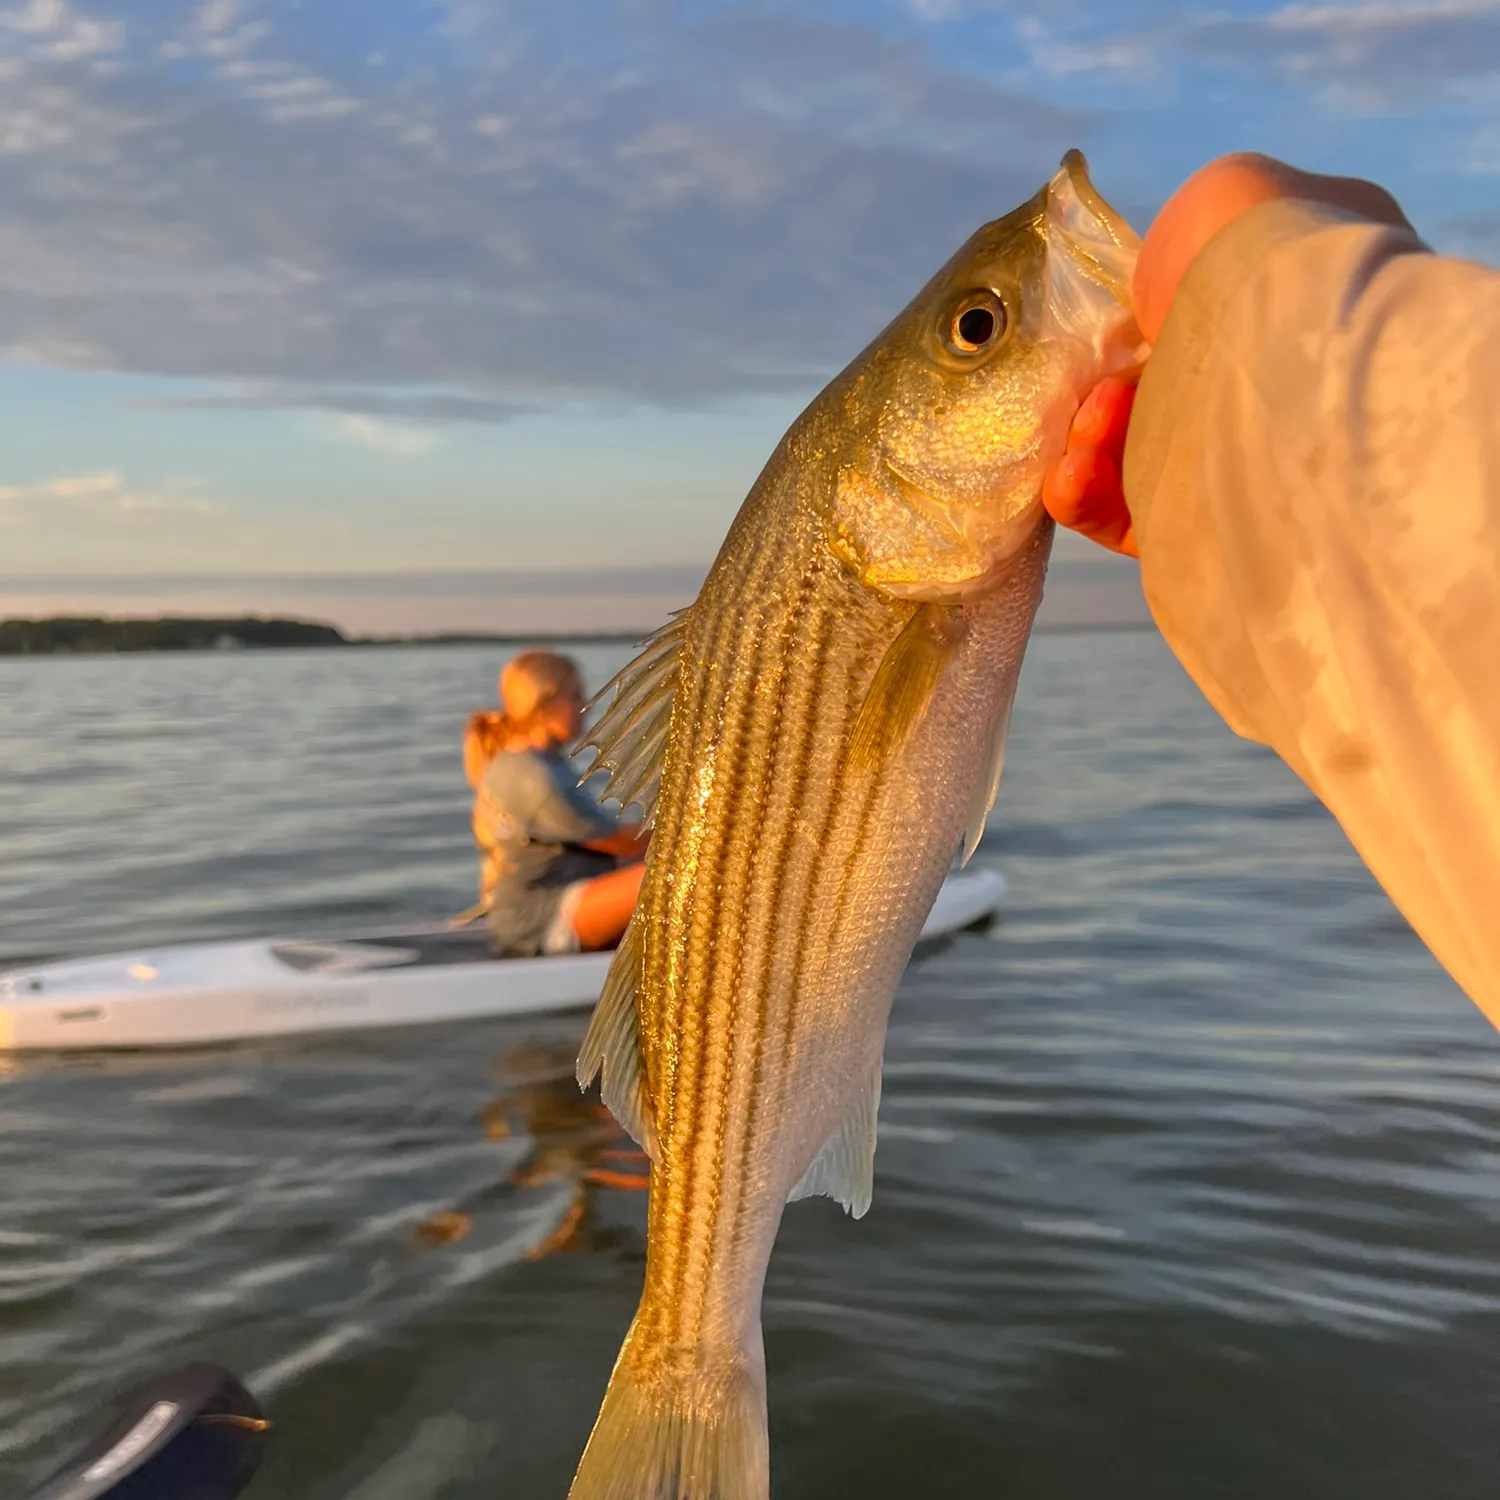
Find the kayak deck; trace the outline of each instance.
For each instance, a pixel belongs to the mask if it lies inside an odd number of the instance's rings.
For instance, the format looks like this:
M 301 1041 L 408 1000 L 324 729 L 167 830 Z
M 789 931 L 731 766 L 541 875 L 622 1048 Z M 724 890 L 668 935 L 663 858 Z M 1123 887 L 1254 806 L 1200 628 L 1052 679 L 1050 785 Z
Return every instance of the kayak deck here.
M 423 926 L 329 939 L 265 939 L 171 946 L 61 962 L 0 974 L 0 1051 L 183 1047 L 310 1033 L 375 1029 L 552 1012 L 594 1004 L 613 956 L 608 952 L 532 958 L 493 958 L 486 929 Z M 995 913 L 1006 885 L 998 871 L 980 869 L 949 875 L 927 919 L 922 940 L 955 932 Z

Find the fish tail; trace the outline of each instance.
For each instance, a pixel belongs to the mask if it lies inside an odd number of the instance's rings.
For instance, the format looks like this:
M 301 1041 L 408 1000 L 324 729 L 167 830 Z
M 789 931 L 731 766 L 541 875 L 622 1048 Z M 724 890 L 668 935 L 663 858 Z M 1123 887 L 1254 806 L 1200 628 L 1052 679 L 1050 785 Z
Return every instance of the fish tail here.
M 644 1359 L 634 1346 L 634 1325 L 612 1374 L 598 1418 L 578 1468 L 567 1500 L 769 1500 L 769 1460 L 763 1351 L 739 1351 L 674 1368 L 673 1363 Z

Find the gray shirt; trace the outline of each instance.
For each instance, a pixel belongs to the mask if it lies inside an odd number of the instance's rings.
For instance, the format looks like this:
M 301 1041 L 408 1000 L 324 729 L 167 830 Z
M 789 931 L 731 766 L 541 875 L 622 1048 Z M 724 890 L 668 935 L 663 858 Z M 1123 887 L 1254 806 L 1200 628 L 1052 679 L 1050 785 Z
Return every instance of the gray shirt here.
M 577 786 L 577 773 L 559 751 L 502 751 L 489 762 L 477 789 L 476 809 L 495 846 L 499 876 L 493 887 L 490 925 L 504 951 L 517 954 L 536 953 L 563 891 L 569 884 L 617 869 L 616 857 L 581 847 L 587 842 L 609 838 L 619 831 L 619 823 Z

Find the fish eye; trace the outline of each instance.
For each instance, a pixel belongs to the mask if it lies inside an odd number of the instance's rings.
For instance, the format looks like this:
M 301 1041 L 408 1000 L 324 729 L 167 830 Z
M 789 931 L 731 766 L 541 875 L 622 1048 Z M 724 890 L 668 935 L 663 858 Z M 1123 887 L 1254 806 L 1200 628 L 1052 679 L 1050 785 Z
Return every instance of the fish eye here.
M 1004 337 L 1008 324 L 1006 308 L 1001 298 L 991 290 L 968 293 L 950 308 L 942 339 L 950 352 L 960 356 L 969 357 L 989 351 Z

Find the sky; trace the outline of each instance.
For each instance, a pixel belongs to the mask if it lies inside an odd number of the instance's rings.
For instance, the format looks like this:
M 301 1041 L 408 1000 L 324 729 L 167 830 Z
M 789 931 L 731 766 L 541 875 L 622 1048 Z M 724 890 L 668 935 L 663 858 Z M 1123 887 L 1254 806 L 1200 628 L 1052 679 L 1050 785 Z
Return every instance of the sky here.
M 577 595 L 634 600 L 647 614 L 706 566 L 751 482 L 791 419 L 973 230 L 1031 196 L 1070 145 L 1083 147 L 1103 192 L 1141 228 L 1183 175 L 1222 151 L 1249 148 L 1385 182 L 1435 248 L 1484 260 L 1500 257 L 1500 0 L 1167 6 L 1132 0 L 799 0 L 795 5 L 684 0 L 124 0 L 0 3 L 0 613 L 67 599 L 123 612 L 203 594 L 205 577 L 235 575 L 221 598 L 342 600 L 348 618 L 406 620 L 474 629 L 489 598 L 563 597 L 547 577 L 579 571 L 626 581 Z M 1090 566 L 1081 542 L 1062 554 L 1075 571 Z M 477 600 L 468 614 L 431 600 Z

